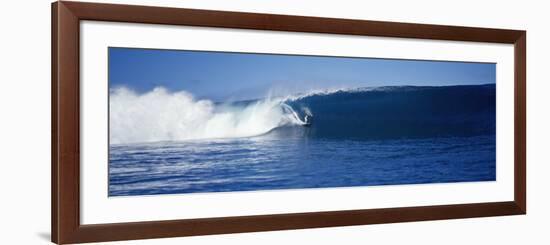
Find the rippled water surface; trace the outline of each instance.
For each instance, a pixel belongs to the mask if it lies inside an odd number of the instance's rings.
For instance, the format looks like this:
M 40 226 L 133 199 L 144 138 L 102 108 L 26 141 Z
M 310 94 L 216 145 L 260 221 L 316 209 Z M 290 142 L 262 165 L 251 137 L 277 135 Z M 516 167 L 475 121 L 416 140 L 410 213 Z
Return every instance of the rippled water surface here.
M 346 140 L 299 137 L 263 137 L 175 142 L 166 142 L 143 144 L 111 145 L 110 150 L 109 179 L 109 196 L 237 191 L 330 187 L 366 186 L 379 185 L 478 181 L 495 181 L 495 135 L 490 136 L 456 137 L 398 140 Z

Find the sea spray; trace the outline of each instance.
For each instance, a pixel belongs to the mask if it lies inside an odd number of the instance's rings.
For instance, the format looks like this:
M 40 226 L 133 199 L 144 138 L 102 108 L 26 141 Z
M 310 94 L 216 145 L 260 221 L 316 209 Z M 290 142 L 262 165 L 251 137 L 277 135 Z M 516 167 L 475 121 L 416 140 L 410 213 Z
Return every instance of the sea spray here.
M 222 104 L 217 104 L 209 100 L 196 100 L 193 95 L 185 91 L 171 92 L 161 87 L 156 88 L 143 94 L 139 94 L 127 88 L 122 87 L 110 90 L 110 121 L 110 144 L 204 139 L 248 137 L 264 134 L 277 127 L 285 125 L 297 125 L 304 124 L 293 109 L 287 105 L 279 98 L 268 98 L 245 104 L 230 103 Z

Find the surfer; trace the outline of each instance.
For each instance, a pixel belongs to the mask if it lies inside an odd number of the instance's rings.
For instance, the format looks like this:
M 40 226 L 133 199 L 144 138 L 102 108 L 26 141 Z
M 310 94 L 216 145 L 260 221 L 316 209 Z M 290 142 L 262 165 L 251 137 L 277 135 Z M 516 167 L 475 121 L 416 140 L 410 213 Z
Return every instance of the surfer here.
M 308 115 L 307 114 L 304 118 L 304 124 L 302 125 L 307 127 L 311 126 L 312 120 L 312 116 Z

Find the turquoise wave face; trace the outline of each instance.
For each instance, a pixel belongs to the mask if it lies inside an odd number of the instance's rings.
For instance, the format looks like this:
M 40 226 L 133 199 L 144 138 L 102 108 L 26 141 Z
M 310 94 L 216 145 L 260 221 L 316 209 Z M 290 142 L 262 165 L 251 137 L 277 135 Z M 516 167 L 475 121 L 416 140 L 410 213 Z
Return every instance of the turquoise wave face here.
M 496 126 L 496 88 L 494 84 L 485 85 L 431 87 L 388 87 L 342 91 L 325 94 L 314 94 L 296 99 L 291 99 L 286 102 L 304 119 L 308 113 L 312 115 L 310 121 L 311 125 L 307 128 L 281 127 L 271 132 L 274 136 L 278 135 L 283 136 L 290 134 L 301 134 L 305 137 L 320 138 L 371 139 L 419 138 L 488 135 L 495 134 Z

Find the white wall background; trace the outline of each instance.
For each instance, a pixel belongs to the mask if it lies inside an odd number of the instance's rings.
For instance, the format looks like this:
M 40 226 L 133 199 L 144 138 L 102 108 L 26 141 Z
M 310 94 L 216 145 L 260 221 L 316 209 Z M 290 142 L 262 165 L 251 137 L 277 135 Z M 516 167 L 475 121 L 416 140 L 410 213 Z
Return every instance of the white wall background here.
M 356 244 L 482 244 L 548 244 L 550 240 L 548 232 L 550 213 L 550 159 L 547 154 L 550 135 L 550 98 L 547 94 L 550 89 L 550 77 L 547 73 L 550 40 L 550 30 L 546 24 L 550 19 L 545 1 L 515 1 L 510 3 L 502 1 L 443 1 L 431 0 L 401 1 L 389 0 L 373 2 L 344 0 L 325 1 L 269 0 L 260 1 L 244 0 L 191 0 L 187 1 L 167 0 L 163 1 L 141 0 L 120 1 L 110 0 L 104 2 L 123 3 L 225 10 L 394 21 L 520 29 L 527 29 L 528 123 L 528 214 L 524 216 L 501 217 L 331 228 L 163 239 L 122 242 L 113 244 Z M 2 168 L 0 175 L 2 198 L 0 205 L 0 244 L 47 244 L 49 240 L 50 218 L 50 0 L 34 0 L 29 1 L 8 1 L 3 3 L 0 18 L 1 31 L 0 46 L 0 106 L 1 110 L 0 129 L 0 152 Z

